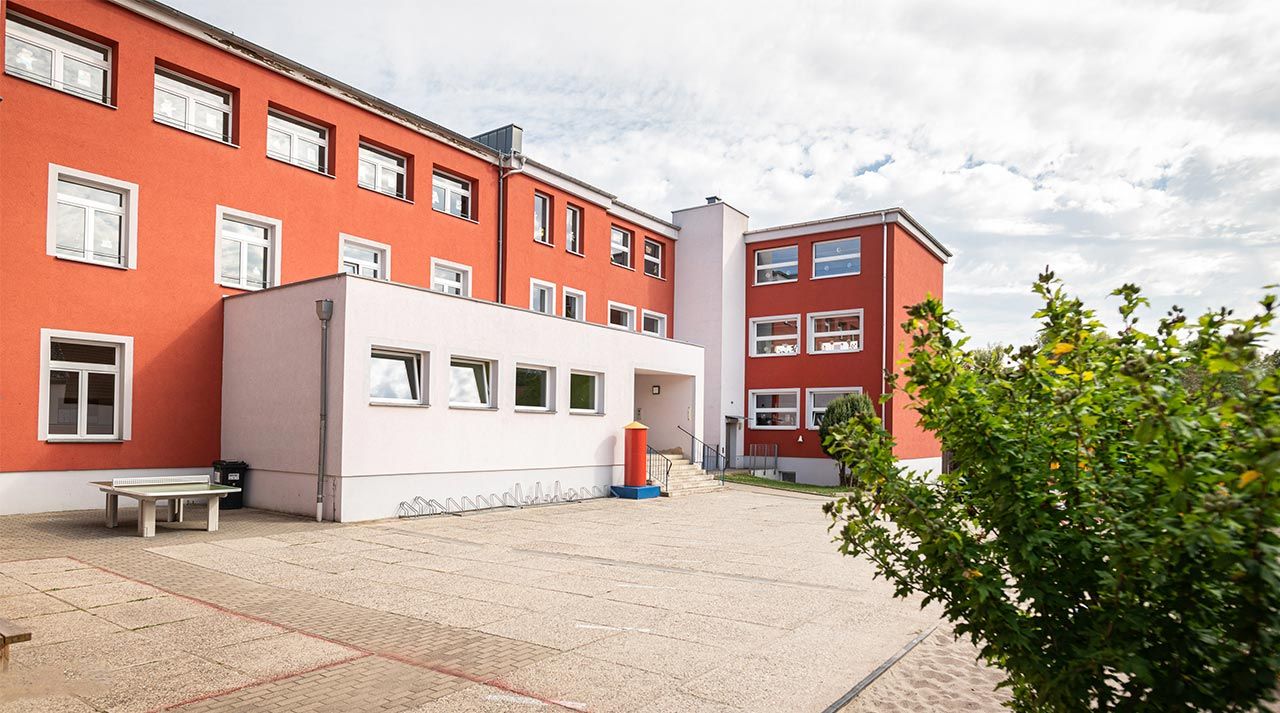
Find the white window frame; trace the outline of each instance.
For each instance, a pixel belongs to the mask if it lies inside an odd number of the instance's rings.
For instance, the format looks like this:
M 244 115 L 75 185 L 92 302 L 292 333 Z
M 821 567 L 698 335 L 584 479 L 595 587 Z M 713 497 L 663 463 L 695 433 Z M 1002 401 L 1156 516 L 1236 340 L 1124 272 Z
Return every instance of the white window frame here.
M 436 168 L 432 173 L 432 207 L 434 211 L 471 221 L 475 213 L 474 192 L 474 186 L 473 181 Z M 436 178 L 442 178 L 463 184 L 464 189 L 460 190 L 454 186 L 447 184 L 442 185 L 446 195 L 442 208 L 435 208 L 434 201 L 434 192 L 436 188 Z M 468 210 L 463 214 L 452 213 L 448 208 L 451 202 L 449 199 L 450 195 L 455 193 L 466 197 Z
M 610 225 L 610 258 L 611 264 L 631 270 L 634 270 L 634 232 L 615 225 Z M 621 247 L 621 244 L 615 239 L 619 234 L 625 238 L 625 245 L 627 260 L 625 264 L 617 262 L 614 257 L 616 247 Z
M 330 160 L 329 152 L 332 132 L 329 128 L 301 118 L 282 110 L 272 108 L 268 110 L 267 128 L 268 137 L 266 154 L 268 158 L 290 164 L 306 170 L 332 177 L 329 166 Z M 318 140 L 320 147 L 320 164 L 319 168 L 300 162 L 296 159 L 295 144 L 300 141 L 313 144 L 317 143 L 317 139 L 299 134 L 290 124 L 305 127 L 321 133 L 322 137 Z M 269 134 L 272 129 L 285 134 L 290 138 L 290 151 L 287 157 L 271 152 Z M 283 122 L 285 126 L 271 124 L 271 116 Z
M 807 353 L 813 355 L 846 354 L 861 352 L 865 347 L 864 315 L 862 309 L 847 309 L 810 313 L 806 314 L 806 335 Z M 817 332 L 814 323 L 819 318 L 857 315 L 859 328 L 855 331 Z M 815 348 L 817 337 L 852 335 L 857 335 L 858 348 L 851 350 L 819 350 Z
M 361 141 L 358 146 L 357 186 L 361 188 L 403 200 L 408 200 L 408 157 L 373 145 L 365 141 Z M 399 176 L 403 191 L 388 191 L 381 188 L 381 179 L 384 172 L 389 172 Z M 374 168 L 374 183 L 370 185 L 360 181 L 359 164 L 371 164 Z M 365 151 L 374 155 L 369 158 L 364 157 Z
M 340 232 L 339 235 L 338 272 L 345 272 L 348 260 L 345 255 L 345 247 L 348 243 L 359 247 L 377 252 L 381 255 L 381 264 L 371 266 L 377 269 L 379 273 L 369 279 L 376 279 L 384 281 L 390 281 L 391 269 L 391 245 Z M 363 266 L 370 266 L 366 262 L 357 260 L 356 262 Z
M 566 203 L 566 230 L 565 243 L 567 252 L 580 256 L 584 254 L 582 247 L 583 237 L 583 211 L 579 207 Z M 569 216 L 576 216 L 576 220 L 571 220 Z M 574 230 L 570 231 L 570 226 L 574 226 Z
M 658 256 L 650 256 L 647 250 L 642 250 L 644 262 L 644 274 L 650 277 L 665 280 L 664 266 L 665 250 L 665 245 L 660 241 L 649 238 L 645 238 L 643 242 L 644 246 L 652 244 L 657 246 L 658 250 Z M 657 274 L 649 273 L 649 264 L 656 264 L 657 268 Z
M 534 312 L 541 314 L 556 315 L 557 303 L 557 284 L 533 278 L 530 279 L 530 300 L 529 309 Z M 541 310 L 536 307 L 535 296 L 540 292 L 545 292 L 547 296 L 546 304 L 548 312 Z
M 753 259 L 754 270 L 753 275 L 753 286 L 794 283 L 799 279 L 798 263 L 799 253 L 798 244 L 792 244 L 760 249 L 755 251 Z M 797 278 L 759 281 L 761 269 L 786 267 L 796 266 Z M 796 259 L 791 261 L 772 262 L 761 264 L 761 257 L 779 250 L 785 250 L 793 247 L 796 251 Z
M 5 34 L 49 51 L 51 55 L 50 79 L 47 83 L 41 78 L 22 73 L 17 69 L 11 69 L 6 61 L 5 74 L 106 106 L 114 106 L 111 94 L 113 86 L 113 66 L 114 54 L 111 48 L 72 32 L 50 25 L 17 12 L 9 11 L 5 16 Z M 82 63 L 105 70 L 103 76 L 103 95 L 99 97 L 66 86 L 62 81 L 66 56 Z M 50 42 L 38 33 L 47 33 L 73 45 L 82 45 L 88 50 L 100 50 L 105 54 L 105 58 L 78 53 Z
M 752 390 L 748 391 L 749 411 L 748 428 L 755 430 L 798 430 L 802 427 L 800 389 L 796 388 L 784 389 L 766 389 Z M 783 395 L 781 394 L 793 395 L 795 399 L 795 405 L 794 409 L 772 407 L 762 409 L 758 409 L 756 405 L 756 396 L 761 395 Z M 757 413 L 786 413 L 789 412 L 794 413 L 796 426 L 760 426 L 756 424 Z
M 138 212 L 139 188 L 136 184 L 51 163 L 49 167 L 47 210 L 47 238 L 46 251 L 48 255 L 61 259 L 123 269 L 136 269 L 137 265 Z M 120 263 L 62 254 L 57 251 L 57 224 L 58 184 L 60 178 L 123 194 L 124 209 L 102 206 L 104 211 L 115 212 L 120 211 L 123 218 L 121 241 L 122 254 Z M 91 215 L 86 216 L 86 241 L 91 241 Z M 73 204 L 83 207 L 87 204 L 72 199 Z
M 601 415 L 605 412 L 603 406 L 604 394 L 603 385 L 604 373 L 575 369 L 570 371 L 569 392 L 569 413 L 581 415 Z M 572 403 L 572 379 L 575 375 L 592 377 L 594 381 L 594 392 L 593 396 L 594 408 L 590 409 L 573 408 Z
M 792 357 L 800 354 L 803 341 L 802 315 L 798 313 L 786 315 L 776 315 L 753 318 L 749 320 L 749 338 L 751 342 L 749 356 L 753 358 Z M 797 330 L 794 337 L 781 335 L 761 337 L 757 335 L 757 325 L 785 321 L 795 321 Z M 762 342 L 769 342 L 786 341 L 795 339 L 795 351 L 789 352 L 759 353 L 758 348 Z
M 609 301 L 606 319 L 606 326 L 616 329 L 634 332 L 636 328 L 637 311 L 635 307 L 627 304 Z M 611 319 L 614 308 L 630 314 L 629 325 L 626 326 L 614 324 Z
M 369 368 L 366 372 L 367 381 L 365 387 L 365 392 L 371 405 L 420 406 L 429 406 L 429 382 L 427 369 L 429 361 L 429 353 L 405 348 L 374 344 L 369 347 Z M 414 358 L 417 398 L 405 399 L 375 397 L 370 394 L 372 383 L 371 375 L 373 358 L 375 354 L 379 354 L 398 358 L 409 357 Z
M 281 285 L 282 248 L 282 224 L 280 220 L 220 205 L 215 207 L 214 264 L 214 280 L 216 284 L 231 288 L 253 291 Z M 221 258 L 222 223 L 224 218 L 267 228 L 269 236 L 268 241 L 268 271 L 270 279 L 269 284 L 261 286 L 251 286 L 245 280 L 247 260 L 245 246 L 248 244 L 241 241 L 241 275 L 239 283 L 230 282 L 222 277 Z
M 668 324 L 668 316 L 663 313 L 643 309 L 641 310 L 640 329 L 642 333 L 663 338 L 667 338 Z M 645 318 L 656 318 L 660 323 L 660 332 L 648 331 L 645 327 L 644 322 Z
M 515 369 L 512 373 L 512 401 L 514 411 L 528 413 L 555 413 L 555 400 L 556 386 L 555 379 L 556 369 L 550 366 L 520 362 L 515 365 Z M 543 405 L 535 406 L 519 405 L 516 401 L 518 385 L 518 370 L 530 370 L 543 372 L 545 375 L 543 391 Z
M 153 121 L 217 142 L 232 145 L 232 133 L 234 129 L 234 106 L 231 92 L 190 77 L 180 72 L 157 65 L 154 71 L 153 92 L 161 91 L 179 96 L 185 101 L 186 113 L 183 121 L 179 123 L 157 112 L 154 105 L 155 99 L 153 93 Z M 212 132 L 197 125 L 193 121 L 194 109 L 197 104 L 224 115 L 225 132 L 215 136 Z M 212 104 L 205 98 L 197 94 L 193 89 L 199 89 L 220 96 L 223 100 L 221 104 L 216 106 Z
M 561 315 L 566 318 L 578 321 L 586 321 L 586 303 L 587 297 L 584 291 L 579 290 L 565 286 L 562 290 L 562 294 Z M 579 308 L 577 317 L 570 317 L 567 304 L 570 297 L 574 297 L 578 300 Z
M 534 213 L 534 241 L 547 246 L 554 246 L 553 235 L 553 200 L 551 196 L 536 190 L 533 197 Z M 537 234 L 537 223 L 540 217 L 543 223 L 543 234 L 540 238 Z M 542 210 L 538 211 L 538 199 L 542 199 Z
M 472 270 L 470 266 L 432 257 L 430 262 L 431 268 L 431 290 L 447 294 L 453 294 L 437 288 L 438 283 L 436 275 L 436 267 L 443 267 L 460 273 L 462 294 L 453 296 L 471 297 L 472 275 Z
M 812 243 L 811 254 L 812 270 L 811 279 L 818 280 L 859 275 L 861 271 L 861 241 L 859 236 L 845 237 Z M 858 269 L 852 272 L 818 276 L 818 268 L 820 264 L 828 262 L 838 262 L 850 259 L 855 256 L 858 260 Z M 857 252 L 847 255 L 840 255 L 821 257 L 817 257 L 818 246 L 841 242 L 853 242 L 857 244 L 858 248 Z
M 116 335 L 42 328 L 40 332 L 40 378 L 38 398 L 38 440 L 50 442 L 101 442 L 130 441 L 132 436 L 132 399 L 134 347 L 133 337 Z M 116 377 L 116 433 L 109 436 L 101 434 L 83 435 L 49 434 L 49 378 L 51 370 L 82 370 L 79 366 L 51 361 L 51 344 L 53 340 L 88 343 L 98 346 L 113 346 L 117 348 L 118 362 L 114 369 L 105 365 L 86 365 L 82 372 L 114 373 Z M 87 404 L 86 391 L 82 388 L 78 431 L 83 431 Z
M 461 355 L 450 355 L 448 362 L 449 374 L 449 407 L 457 409 L 482 410 L 497 410 L 497 380 L 498 364 L 495 360 Z M 488 378 L 487 391 L 488 402 L 478 404 L 465 402 L 456 402 L 452 400 L 452 386 L 454 361 L 469 364 L 485 364 L 485 374 Z
M 832 394 L 849 395 L 856 393 L 863 393 L 862 387 L 819 387 L 806 389 L 806 414 L 807 418 L 805 430 L 818 431 L 819 427 L 815 424 L 815 416 L 825 411 L 826 407 L 819 409 L 814 406 L 814 395 Z

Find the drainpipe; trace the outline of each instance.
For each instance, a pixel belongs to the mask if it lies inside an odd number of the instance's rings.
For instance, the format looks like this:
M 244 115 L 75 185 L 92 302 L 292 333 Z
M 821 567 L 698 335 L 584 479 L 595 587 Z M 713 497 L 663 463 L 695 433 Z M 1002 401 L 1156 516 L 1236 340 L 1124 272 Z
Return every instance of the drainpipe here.
M 321 522 L 323 518 L 324 482 L 327 448 L 327 412 L 328 390 L 328 335 L 329 323 L 333 313 L 333 301 L 329 299 L 316 300 L 316 314 L 321 323 L 321 367 L 318 465 L 316 491 L 316 521 Z
M 881 377 L 881 394 L 884 394 L 887 388 L 887 373 L 888 359 L 887 352 L 889 348 L 887 329 L 888 323 L 887 270 L 888 263 L 887 258 L 888 247 L 887 238 L 887 220 L 886 213 L 881 212 L 882 232 L 882 315 L 881 324 L 882 328 L 881 351 L 882 362 Z M 882 405 L 882 418 L 888 426 L 888 412 L 887 403 Z
M 507 204 L 507 192 L 505 182 L 507 176 L 523 172 L 523 161 L 518 167 L 508 168 L 516 165 L 517 153 L 513 151 L 509 153 L 499 153 L 498 170 L 498 218 L 497 226 L 498 230 L 497 245 L 498 249 L 497 264 L 497 303 L 505 304 L 506 268 L 506 240 L 507 224 L 506 220 Z

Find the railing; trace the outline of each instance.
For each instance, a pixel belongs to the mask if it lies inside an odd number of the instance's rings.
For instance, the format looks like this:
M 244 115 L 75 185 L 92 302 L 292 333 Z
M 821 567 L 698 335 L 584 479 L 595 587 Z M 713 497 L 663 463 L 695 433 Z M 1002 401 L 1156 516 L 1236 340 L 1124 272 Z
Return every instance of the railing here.
M 773 478 L 777 477 L 778 465 L 778 445 L 769 443 L 750 444 L 748 452 L 744 457 L 744 467 L 754 475 L 762 477 Z
M 725 454 L 719 447 L 707 444 L 681 426 L 676 427 L 691 438 L 691 454 L 699 454 L 698 462 L 703 471 L 719 475 L 719 479 L 723 482 L 725 470 L 727 466 Z
M 668 488 L 668 478 L 673 462 L 663 454 L 650 446 L 647 450 L 647 482 L 651 484 L 658 484 L 665 492 Z

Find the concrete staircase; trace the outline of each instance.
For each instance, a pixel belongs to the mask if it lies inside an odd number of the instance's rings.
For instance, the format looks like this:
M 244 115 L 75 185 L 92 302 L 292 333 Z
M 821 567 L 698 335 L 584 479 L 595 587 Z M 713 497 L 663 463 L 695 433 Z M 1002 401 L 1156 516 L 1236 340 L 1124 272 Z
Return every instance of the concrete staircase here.
M 719 480 L 685 457 L 680 449 L 663 451 L 663 455 L 670 459 L 672 463 L 667 485 L 662 491 L 663 496 L 675 497 L 722 490 L 723 486 Z

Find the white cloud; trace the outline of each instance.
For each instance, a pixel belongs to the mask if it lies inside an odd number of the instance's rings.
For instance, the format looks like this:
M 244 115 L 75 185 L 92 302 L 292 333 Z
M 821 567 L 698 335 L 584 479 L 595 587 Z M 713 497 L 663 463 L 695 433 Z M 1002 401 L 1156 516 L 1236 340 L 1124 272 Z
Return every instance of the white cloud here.
M 757 227 L 896 205 L 905 206 L 957 253 L 947 276 L 948 300 L 978 342 L 1026 339 L 1033 305 L 1026 288 L 1047 263 L 1101 309 L 1104 295 L 1126 280 L 1145 284 L 1161 309 L 1175 302 L 1195 312 L 1219 305 L 1247 309 L 1267 283 L 1280 282 L 1280 56 L 1280 14 L 1269 0 L 1033 3 L 1015 1 L 851 3 L 829 0 L 793 4 L 756 1 L 596 3 L 549 0 L 536 6 L 508 1 L 443 5 L 406 0 L 357 3 L 310 0 L 169 0 L 178 7 L 466 134 L 513 122 L 524 126 L 527 152 L 660 216 L 716 193 L 748 212 Z

